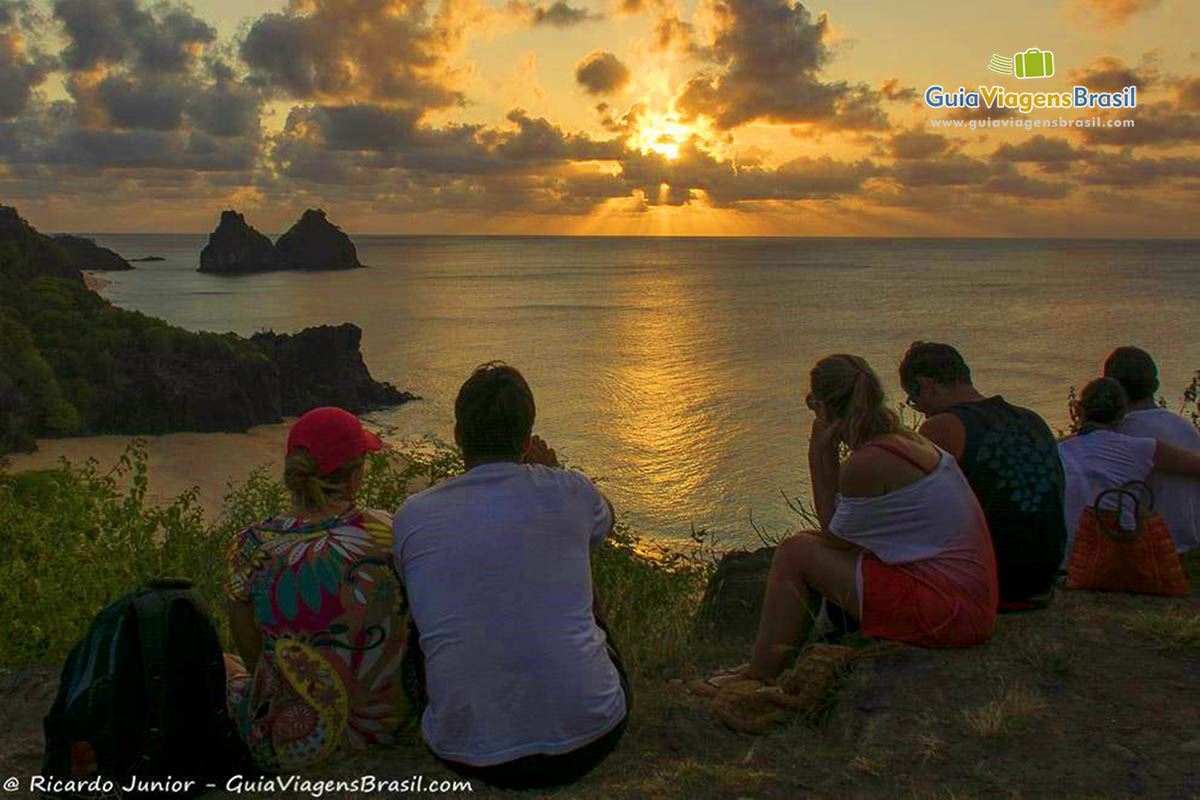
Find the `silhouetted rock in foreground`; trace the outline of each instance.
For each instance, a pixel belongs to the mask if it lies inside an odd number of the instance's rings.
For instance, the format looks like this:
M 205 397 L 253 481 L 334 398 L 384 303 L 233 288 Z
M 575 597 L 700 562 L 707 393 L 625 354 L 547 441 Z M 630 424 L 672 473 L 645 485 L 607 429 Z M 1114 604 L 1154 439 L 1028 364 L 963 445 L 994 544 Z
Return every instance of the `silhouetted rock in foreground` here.
M 325 212 L 319 209 L 310 209 L 305 211 L 300 220 L 277 240 L 276 248 L 288 267 L 292 269 L 319 270 L 351 269 L 363 266 L 358 260 L 355 246 L 347 235 L 327 220 Z
M 259 232 L 247 223 L 243 215 L 233 210 L 222 211 L 219 227 L 209 236 L 209 242 L 201 252 L 199 271 L 215 273 L 242 273 L 285 269 L 286 265 L 269 238 Z
M 110 249 L 97 245 L 93 239 L 64 234 L 60 234 L 52 237 L 55 242 L 67 252 L 68 256 L 78 269 L 90 271 L 120 271 L 133 269 L 132 265 L 125 259 Z

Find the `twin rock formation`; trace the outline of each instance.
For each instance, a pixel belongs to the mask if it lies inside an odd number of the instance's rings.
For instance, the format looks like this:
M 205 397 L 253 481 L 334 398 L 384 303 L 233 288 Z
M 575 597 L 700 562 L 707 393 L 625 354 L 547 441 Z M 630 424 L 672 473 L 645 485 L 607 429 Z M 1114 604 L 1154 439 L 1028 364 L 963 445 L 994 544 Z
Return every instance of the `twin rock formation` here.
M 355 246 L 347 235 L 327 220 L 325 212 L 319 209 L 308 209 L 297 223 L 273 244 L 267 237 L 248 224 L 242 214 L 232 210 L 222 212 L 220 223 L 201 253 L 199 271 L 215 273 L 245 273 L 278 270 L 337 270 L 359 268 L 363 266 L 358 260 Z

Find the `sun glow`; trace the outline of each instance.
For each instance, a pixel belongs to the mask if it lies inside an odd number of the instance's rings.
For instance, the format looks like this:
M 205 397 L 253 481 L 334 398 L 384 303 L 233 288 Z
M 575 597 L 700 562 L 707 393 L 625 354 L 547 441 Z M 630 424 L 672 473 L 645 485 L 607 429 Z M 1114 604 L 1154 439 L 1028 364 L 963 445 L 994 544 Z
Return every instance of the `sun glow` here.
M 674 117 L 663 114 L 650 114 L 639 120 L 639 126 L 635 136 L 635 146 L 644 154 L 655 153 L 671 161 L 679 158 L 681 146 L 699 132 L 692 126 L 684 124 Z

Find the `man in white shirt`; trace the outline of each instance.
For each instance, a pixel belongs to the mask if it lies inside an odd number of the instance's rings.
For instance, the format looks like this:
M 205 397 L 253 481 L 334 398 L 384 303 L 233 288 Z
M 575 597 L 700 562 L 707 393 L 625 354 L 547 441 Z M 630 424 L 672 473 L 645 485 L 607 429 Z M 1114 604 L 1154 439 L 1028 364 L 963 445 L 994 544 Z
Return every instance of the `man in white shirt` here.
M 1151 438 L 1187 450 L 1200 452 L 1200 433 L 1193 424 L 1179 415 L 1156 405 L 1154 398 L 1159 385 L 1156 363 L 1146 351 L 1135 347 L 1119 347 L 1105 361 L 1104 375 L 1119 382 L 1125 390 L 1129 403 L 1126 415 L 1116 430 L 1130 436 Z M 1200 479 L 1154 470 L 1148 482 L 1154 494 L 1157 510 L 1162 514 L 1178 550 L 1182 552 L 1200 546 Z
M 577 472 L 559 468 L 554 451 L 532 433 L 536 407 L 528 385 L 516 368 L 494 362 L 480 366 L 462 386 L 455 402 L 455 436 L 468 471 L 410 498 L 395 514 L 395 556 L 406 590 L 424 661 L 428 703 L 421 720 L 425 739 L 432 752 L 456 771 L 506 789 L 570 783 L 600 762 L 615 746 L 626 725 L 629 690 L 620 661 L 596 615 L 589 552 L 613 530 L 613 507 L 588 478 Z

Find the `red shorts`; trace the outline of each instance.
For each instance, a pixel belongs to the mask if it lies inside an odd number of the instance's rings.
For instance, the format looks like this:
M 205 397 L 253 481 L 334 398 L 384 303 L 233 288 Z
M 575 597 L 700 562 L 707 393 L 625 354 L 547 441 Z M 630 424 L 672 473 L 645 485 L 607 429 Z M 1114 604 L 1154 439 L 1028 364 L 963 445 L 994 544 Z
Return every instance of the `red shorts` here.
M 887 565 L 871 553 L 864 553 L 860 561 L 862 597 L 861 630 L 865 635 L 929 647 L 965 647 L 982 643 L 990 637 L 996 618 L 996 609 L 985 602 L 978 602 L 954 585 L 928 570 L 920 570 L 911 565 Z

